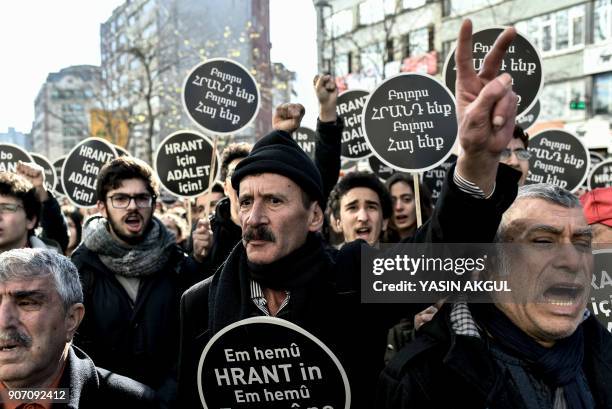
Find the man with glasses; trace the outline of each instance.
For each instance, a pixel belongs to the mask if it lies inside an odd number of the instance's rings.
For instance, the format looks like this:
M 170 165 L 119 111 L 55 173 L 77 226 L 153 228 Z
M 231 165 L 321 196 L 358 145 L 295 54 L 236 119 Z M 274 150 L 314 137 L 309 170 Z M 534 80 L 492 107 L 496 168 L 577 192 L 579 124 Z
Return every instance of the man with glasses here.
M 159 399 L 170 405 L 174 398 L 176 389 L 175 372 L 178 350 L 179 299 L 184 290 L 200 279 L 195 262 L 183 253 L 176 244 L 174 237 L 153 214 L 159 189 L 153 171 L 146 163 L 134 158 L 120 157 L 107 164 L 101 169 L 96 182 L 97 205 L 100 215 L 95 215 L 85 223 L 82 243 L 73 254 L 72 259 L 79 270 L 84 290 L 84 304 L 88 312 L 77 335 L 76 342 L 97 364 L 112 371 L 139 381 L 155 389 Z
M 40 239 L 34 235 L 34 230 L 39 223 L 42 205 L 34 186 L 26 177 L 18 174 L 6 172 L 0 172 L 0 253 L 13 249 L 28 247 L 37 248 L 48 248 L 48 246 Z
M 529 170 L 529 160 L 532 154 L 527 150 L 528 142 L 528 134 L 524 132 L 522 128 L 517 125 L 514 130 L 513 137 L 510 141 L 505 149 L 500 153 L 500 162 L 508 165 L 521 172 L 522 174 L 519 182 L 519 186 L 524 186 Z

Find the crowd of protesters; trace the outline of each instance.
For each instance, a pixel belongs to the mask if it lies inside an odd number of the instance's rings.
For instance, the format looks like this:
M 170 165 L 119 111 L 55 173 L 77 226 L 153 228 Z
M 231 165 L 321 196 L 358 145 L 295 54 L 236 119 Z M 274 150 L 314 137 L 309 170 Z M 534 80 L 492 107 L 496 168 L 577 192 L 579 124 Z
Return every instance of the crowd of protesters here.
M 0 394 L 5 402 L 11 388 L 71 388 L 71 407 L 181 407 L 201 408 L 197 382 L 198 359 L 207 342 L 226 326 L 245 318 L 262 315 L 283 318 L 299 325 L 329 345 L 349 374 L 353 407 L 392 408 L 612 408 L 612 336 L 585 310 L 590 278 L 573 252 L 535 254 L 544 276 L 519 275 L 517 279 L 538 289 L 537 279 L 550 280 L 548 291 L 567 294 L 557 303 L 532 304 L 494 297 L 489 304 L 472 305 L 457 299 L 411 308 L 360 303 L 360 254 L 363 244 L 376 248 L 385 243 L 478 243 L 507 242 L 568 244 L 590 248 L 592 243 L 612 243 L 612 188 L 596 189 L 578 197 L 561 188 L 544 184 L 524 186 L 529 168 L 528 135 L 515 124 L 516 100 L 508 74 L 498 75 L 500 61 L 516 32 L 510 28 L 502 33 L 477 76 L 471 62 L 471 22 L 461 26 L 457 50 L 457 101 L 461 154 L 449 171 L 435 207 L 426 186 L 415 186 L 413 176 L 397 172 L 384 182 L 368 171 L 340 173 L 340 140 L 344 122 L 336 115 L 337 88 L 329 75 L 316 76 L 313 86 L 319 103 L 314 161 L 310 159 L 290 136 L 300 125 L 305 110 L 298 104 L 283 104 L 275 110 L 271 132 L 252 145 L 243 143 L 226 145 L 221 154 L 220 178 L 206 194 L 189 201 L 161 192 L 151 166 L 137 159 L 123 156 L 105 165 L 96 179 L 97 208 L 79 209 L 45 189 L 42 169 L 22 162 L 15 173 L 0 173 Z M 422 226 L 417 223 L 417 191 Z

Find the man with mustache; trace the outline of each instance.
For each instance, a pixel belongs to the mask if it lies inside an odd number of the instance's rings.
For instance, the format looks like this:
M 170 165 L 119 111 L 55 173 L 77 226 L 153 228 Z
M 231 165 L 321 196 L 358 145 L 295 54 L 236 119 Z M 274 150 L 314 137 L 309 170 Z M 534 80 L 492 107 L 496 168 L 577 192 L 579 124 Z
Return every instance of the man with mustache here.
M 232 186 L 231 179 L 235 168 L 249 153 L 252 146 L 246 143 L 235 143 L 227 146 L 222 153 L 220 175 L 227 198 L 220 201 L 210 223 L 205 219 L 199 219 L 192 235 L 194 258 L 203 264 L 203 270 L 207 276 L 212 275 L 223 263 L 233 249 L 241 240 L 242 234 L 237 193 Z M 314 161 L 321 173 L 325 196 L 329 193 L 337 181 L 340 168 L 341 135 L 343 124 L 336 114 L 337 89 L 331 75 L 317 75 L 313 81 L 314 90 L 319 103 L 319 116 L 317 122 Z M 306 109 L 300 104 L 283 103 L 276 107 L 272 120 L 273 129 L 292 134 L 300 125 Z
M 214 276 L 192 287 L 183 295 L 181 303 L 181 350 L 179 384 L 179 399 L 183 407 L 201 408 L 197 384 L 197 365 L 206 342 L 227 325 L 251 316 L 268 315 L 290 320 L 311 332 L 331 347 L 347 370 L 351 385 L 353 407 L 369 407 L 368 401 L 375 387 L 372 381 L 369 355 L 378 354 L 382 363 L 384 351 L 370 349 L 378 340 L 378 333 L 371 337 L 370 318 L 365 322 L 359 313 L 360 241 L 349 243 L 332 255 L 326 251 L 318 232 L 323 224 L 324 192 L 321 176 L 312 162 L 286 132 L 273 132 L 256 143 L 252 151 L 235 169 L 231 183 L 238 193 L 243 239 Z M 418 241 L 485 242 L 492 240 L 502 212 L 510 205 L 516 194 L 518 177 L 515 171 L 499 163 L 498 155 L 512 137 L 517 99 L 511 88 L 511 77 L 507 74 L 498 75 L 501 60 L 514 35 L 511 29 L 502 34 L 484 64 L 483 79 L 472 78 L 459 71 L 457 89 L 465 92 L 459 111 L 459 137 L 464 148 L 455 168 L 451 169 L 438 206 L 429 222 L 415 236 Z M 466 193 L 453 180 L 455 173 L 460 174 L 462 183 L 481 193 L 482 198 Z M 480 221 L 477 227 L 472 225 L 477 217 Z M 457 54 L 465 59 L 465 52 Z
M 19 397 L 18 393 L 27 388 L 39 389 L 50 388 L 55 398 L 64 398 L 65 407 L 80 408 L 107 408 L 114 404 L 120 407 L 156 408 L 153 391 L 145 385 L 97 367 L 83 351 L 72 345 L 72 340 L 84 315 L 83 294 L 77 270 L 68 258 L 49 250 L 23 248 L 0 253 L 0 398 L 4 409 L 23 408 L 42 408 L 59 407 L 49 399 L 28 399 Z
M 124 156 L 111 161 L 102 168 L 96 181 L 97 207 L 100 213 L 86 221 L 83 231 L 83 242 L 71 256 L 79 271 L 84 288 L 86 315 L 75 342 L 100 365 L 113 371 L 137 380 L 153 388 L 166 405 L 170 405 L 176 394 L 175 367 L 177 362 L 179 317 L 178 312 L 180 296 L 185 289 L 201 279 L 197 264 L 183 252 L 175 242 L 175 238 L 153 214 L 159 192 L 153 169 L 141 160 Z

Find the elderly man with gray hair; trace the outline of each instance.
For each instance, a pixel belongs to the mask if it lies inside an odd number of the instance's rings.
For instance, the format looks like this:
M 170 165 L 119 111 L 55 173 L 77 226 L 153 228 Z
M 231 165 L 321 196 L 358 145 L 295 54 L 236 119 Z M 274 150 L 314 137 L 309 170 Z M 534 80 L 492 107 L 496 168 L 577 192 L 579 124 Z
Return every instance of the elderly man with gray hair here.
M 153 408 L 157 407 L 152 389 L 133 380 L 96 367 L 87 355 L 72 345 L 72 340 L 84 315 L 83 294 L 77 270 L 69 259 L 52 251 L 40 249 L 23 248 L 0 253 L 0 397 L 4 408 L 48 408 L 52 407 L 89 408 L 107 408 L 110 404 L 122 407 Z
M 380 408 L 526 408 L 575 409 L 610 408 L 612 401 L 612 337 L 586 309 L 592 275 L 592 230 L 585 220 L 579 200 L 568 191 L 553 185 L 539 184 L 521 187 L 514 203 L 503 215 L 497 234 L 497 241 L 503 244 L 503 263 L 494 264 L 485 273 L 490 280 L 506 279 L 512 291 L 492 293 L 488 303 L 479 304 L 460 302 L 444 305 L 434 318 L 420 329 L 416 338 L 402 349 L 381 375 L 378 392 Z

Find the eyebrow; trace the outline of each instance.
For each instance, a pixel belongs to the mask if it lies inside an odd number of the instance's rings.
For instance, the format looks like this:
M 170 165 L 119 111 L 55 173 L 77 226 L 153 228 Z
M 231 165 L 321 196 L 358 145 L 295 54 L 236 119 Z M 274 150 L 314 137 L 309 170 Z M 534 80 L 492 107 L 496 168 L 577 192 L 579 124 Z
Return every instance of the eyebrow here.
M 587 227 L 587 228 L 578 229 L 578 230 L 574 232 L 573 236 L 587 236 L 591 238 L 593 237 L 593 232 L 591 227 Z
M 260 195 L 265 199 L 275 198 L 279 198 L 286 201 L 288 200 L 287 196 L 281 193 L 269 193 L 265 194 Z
M 379 202 L 371 200 L 365 200 L 365 204 L 369 205 L 373 205 L 380 206 Z M 355 199 L 345 204 L 344 207 L 350 206 L 356 204 L 359 200 L 360 199 Z
M 351 206 L 357 203 L 358 201 L 358 199 L 355 199 L 349 202 L 344 204 L 344 208 L 345 207 Z
M 47 298 L 47 295 L 44 291 L 40 290 L 18 290 L 13 292 L 12 293 L 13 297 L 18 299 L 29 298 L 33 298 L 43 300 Z
M 542 232 L 556 234 L 561 234 L 563 230 L 549 225 L 539 224 L 541 225 L 536 225 L 531 227 L 526 230 L 526 235 L 532 234 L 533 233 Z
M 541 232 L 545 232 L 560 235 L 558 234 L 562 234 L 563 230 L 549 225 L 537 225 L 530 228 L 526 231 L 526 235 L 533 233 Z M 593 235 L 591 226 L 590 227 L 582 228 L 576 230 L 572 235 L 572 237 L 579 236 L 587 236 L 592 238 Z

